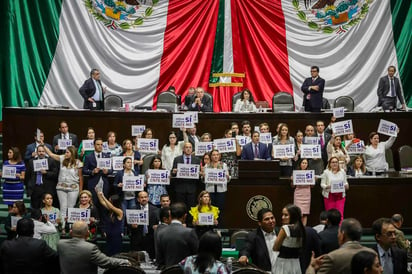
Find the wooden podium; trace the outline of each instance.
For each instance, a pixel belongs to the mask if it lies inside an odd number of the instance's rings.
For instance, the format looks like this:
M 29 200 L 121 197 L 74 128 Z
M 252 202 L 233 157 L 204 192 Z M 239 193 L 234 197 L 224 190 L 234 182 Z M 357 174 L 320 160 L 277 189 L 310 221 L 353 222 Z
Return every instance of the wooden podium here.
M 272 161 L 264 160 L 238 160 L 239 172 L 239 176 L 238 183 L 241 184 L 267 183 L 274 180 L 279 179 L 280 173 L 279 160 L 270 160 Z

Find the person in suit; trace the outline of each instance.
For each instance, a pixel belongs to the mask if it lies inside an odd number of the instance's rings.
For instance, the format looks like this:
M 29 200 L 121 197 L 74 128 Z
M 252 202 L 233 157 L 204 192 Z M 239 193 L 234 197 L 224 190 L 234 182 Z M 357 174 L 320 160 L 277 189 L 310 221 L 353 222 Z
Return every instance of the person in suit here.
M 44 193 L 48 193 L 52 194 L 54 203 L 53 206 L 58 207 L 58 201 L 56 188 L 58 176 L 58 166 L 55 161 L 51 158 L 46 158 L 46 151 L 43 144 L 37 147 L 37 157 L 30 160 L 28 164 L 25 178 L 27 187 L 27 193 L 31 198 L 31 207 L 39 209 L 41 206 L 42 201 L 42 197 Z M 39 171 L 34 171 L 34 160 L 40 160 L 42 159 L 47 159 L 47 169 L 42 169 Z
M 154 226 L 154 239 L 155 247 L 156 263 L 159 259 L 159 253 L 157 249 L 159 242 L 159 232 L 165 228 L 169 225 L 170 225 L 172 219 L 171 218 L 170 207 L 168 206 L 166 207 L 161 207 L 159 210 L 159 217 L 160 223 L 156 226 Z
M 244 146 L 242 150 L 241 157 L 242 160 L 255 160 L 259 159 L 264 160 L 271 160 L 271 157 L 268 150 L 268 146 L 267 145 L 260 142 L 260 133 L 256 131 L 254 131 L 252 135 L 252 141 Z
M 48 246 L 46 242 L 43 240 L 33 238 L 34 232 L 34 223 L 32 219 L 26 218 L 22 218 L 17 222 L 17 226 L 16 228 L 18 237 L 11 240 L 5 240 L 0 247 L 0 260 L 1 264 L 0 269 L 0 273 L 21 273 L 30 274 L 53 273 L 59 273 L 59 267 L 57 263 L 58 256 L 56 252 Z
M 46 143 L 44 143 L 44 135 L 43 131 L 39 130 L 39 132 L 34 132 L 34 138 L 35 142 L 30 144 L 26 146 L 26 152 L 25 150 L 24 160 L 26 164 L 27 164 L 29 160 L 37 156 L 36 150 L 39 145 L 44 145 L 51 150 L 52 150 L 52 146 L 50 144 Z
M 85 81 L 79 90 L 80 94 L 83 98 L 84 101 L 83 106 L 84 109 L 95 110 L 104 110 L 104 95 L 106 91 L 106 87 L 103 87 L 100 78 L 100 74 L 99 70 L 94 68 L 90 73 L 90 78 Z
M 185 109 L 189 109 L 190 105 L 193 100 L 194 95 L 196 90 L 195 89 L 194 87 L 189 87 L 187 95 L 184 98 L 184 107 Z
M 245 265 L 249 262 L 248 258 L 251 258 L 253 263 L 254 264 L 263 270 L 271 272 L 274 267 L 277 258 L 278 252 L 273 251 L 273 246 L 275 242 L 277 236 L 275 230 L 276 221 L 273 213 L 270 209 L 266 208 L 261 208 L 257 214 L 258 224 L 258 228 L 254 231 L 250 232 L 247 236 L 246 242 L 244 248 L 240 251 L 239 256 L 239 263 Z
M 377 244 L 372 247 L 377 253 L 385 274 L 408 274 L 407 265 L 407 254 L 406 250 L 401 249 L 396 246 L 396 229 L 389 218 L 379 218 L 372 223 L 372 229 L 375 235 L 375 239 Z
M 319 234 L 321 241 L 321 250 L 322 254 L 326 254 L 330 252 L 339 248 L 338 236 L 339 224 L 341 220 L 341 215 L 339 211 L 337 209 L 333 208 L 334 209 L 329 209 L 327 212 L 327 225 L 324 230 L 319 233 Z
M 192 101 L 190 105 L 189 106 L 189 110 L 194 111 L 209 112 L 213 112 L 213 108 L 211 100 L 209 97 L 204 96 L 205 91 L 202 87 L 198 87 L 197 89 L 196 87 L 196 94 L 192 99 Z
M 171 217 L 172 219 L 170 224 L 158 232 L 157 251 L 158 251 L 157 258 L 158 258 L 157 262 L 160 268 L 170 266 L 178 263 L 188 256 L 196 254 L 198 249 L 198 239 L 196 233 L 193 229 L 185 227 L 184 225 L 187 214 L 187 208 L 184 203 L 176 202 L 171 205 L 170 210 Z
M 329 143 L 332 136 L 329 133 L 325 132 L 325 125 L 323 121 L 322 120 L 318 120 L 316 123 L 316 136 L 319 137 L 319 141 L 321 146 L 321 154 L 324 168 L 325 168 L 328 161 L 327 144 Z
M 192 144 L 192 148 L 196 147 L 195 146 L 195 143 L 200 142 L 201 140 L 199 135 L 197 135 L 197 129 L 195 124 L 193 127 L 186 130 L 187 132 L 187 140 Z M 184 139 L 185 135 L 181 132 L 183 131 L 179 131 L 178 135 L 179 141 L 185 140 Z
M 320 112 L 322 107 L 323 99 L 323 93 L 325 84 L 325 80 L 319 77 L 319 66 L 311 66 L 311 77 L 305 79 L 301 87 L 301 91 L 304 93 L 303 104 L 305 111 L 310 112 Z
M 169 87 L 167 91 L 174 93 L 176 96 L 176 104 L 180 107 L 182 103 L 182 100 L 181 95 L 176 94 L 176 90 L 175 86 L 169 86 Z
M 183 155 L 176 157 L 173 162 L 173 167 L 171 173 L 172 177 L 175 177 L 174 182 L 175 198 L 177 202 L 184 202 L 188 208 L 192 207 L 196 205 L 196 192 L 198 184 L 200 184 L 200 179 L 192 179 L 176 178 L 177 174 L 177 168 L 178 164 L 185 164 L 200 165 L 200 160 L 192 154 L 192 143 L 186 142 L 183 148 Z M 199 166 L 198 173 L 201 171 Z
M 401 88 L 399 79 L 394 76 L 396 70 L 395 66 L 388 66 L 388 75 L 380 78 L 377 91 L 378 99 L 378 106 L 381 106 L 385 110 L 396 110 L 397 101 L 397 97 L 402 105 L 402 109 L 406 111 L 406 107 Z
M 158 208 L 149 203 L 148 194 L 146 191 L 140 191 L 138 195 L 138 203 L 135 209 L 148 211 L 149 225 L 131 225 L 130 232 L 131 238 L 130 236 L 131 250 L 143 250 L 147 251 L 151 259 L 155 258 L 154 233 L 154 229 L 159 223 L 159 217 Z
M 64 154 L 66 150 L 59 147 L 58 144 L 58 140 L 61 139 L 69 139 L 73 142 L 72 143 L 71 145 L 77 148 L 79 147 L 79 144 L 77 135 L 72 133 L 69 133 L 69 129 L 68 125 L 66 121 L 61 121 L 59 125 L 59 129 L 60 133 L 54 136 L 53 139 L 52 146 L 53 144 L 54 152 L 59 155 L 60 155 Z
M 351 274 L 351 264 L 352 258 L 357 252 L 366 250 L 373 253 L 377 253 L 372 249 L 362 246 L 359 242 L 362 235 L 362 227 L 358 220 L 352 218 L 348 218 L 343 220 L 338 232 L 338 239 L 340 248 L 329 253 L 316 258 L 313 255 L 309 266 L 306 270 L 306 274 L 322 273 L 323 274 L 329 273 L 330 274 L 334 273 L 347 274 Z
M 300 265 L 302 273 L 305 273 L 305 271 L 309 265 L 311 260 L 312 255 L 312 251 L 314 253 L 315 257 L 317 257 L 321 255 L 321 240 L 319 236 L 319 235 L 315 229 L 309 226 L 305 226 L 305 231 L 306 235 L 305 239 L 305 243 L 302 249 L 301 255 L 299 257 Z
M 410 242 L 407 238 L 406 240 L 404 233 L 401 229 L 402 226 L 404 221 L 403 217 L 401 214 L 395 213 L 397 214 L 392 215 L 391 220 L 396 230 L 396 244 L 399 248 L 407 250 L 410 248 Z
M 71 234 L 72 238 L 70 239 L 60 240 L 58 244 L 58 248 L 60 267 L 63 274 L 79 273 L 86 274 L 98 274 L 98 266 L 102 268 L 111 268 L 119 266 L 126 266 L 131 265 L 129 261 L 124 259 L 112 258 L 107 256 L 99 250 L 99 248 L 94 244 L 86 241 L 89 233 L 87 224 L 82 221 L 77 221 L 73 224 Z

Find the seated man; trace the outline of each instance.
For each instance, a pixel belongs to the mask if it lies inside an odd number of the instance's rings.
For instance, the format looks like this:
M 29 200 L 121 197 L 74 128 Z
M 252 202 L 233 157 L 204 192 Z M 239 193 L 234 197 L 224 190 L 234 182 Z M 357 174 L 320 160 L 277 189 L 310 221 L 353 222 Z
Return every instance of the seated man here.
M 212 103 L 209 97 L 204 96 L 205 91 L 204 90 L 202 87 L 198 87 L 197 89 L 196 87 L 196 96 L 194 96 L 190 105 L 189 106 L 189 110 L 194 111 L 209 112 L 213 112 L 213 108 Z

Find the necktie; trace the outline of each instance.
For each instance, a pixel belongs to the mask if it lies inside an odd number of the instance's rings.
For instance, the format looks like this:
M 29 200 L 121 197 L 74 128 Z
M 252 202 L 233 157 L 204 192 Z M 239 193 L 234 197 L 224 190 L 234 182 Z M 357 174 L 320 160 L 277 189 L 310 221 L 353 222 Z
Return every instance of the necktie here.
M 255 149 L 254 156 L 255 158 L 259 158 L 259 155 L 258 146 L 259 145 L 255 144 Z
M 318 137 L 320 137 L 320 140 L 321 148 L 324 148 L 324 144 L 323 135 L 322 134 Z
M 39 171 L 37 171 L 36 178 L 36 185 L 41 185 L 42 183 L 42 173 Z
M 396 95 L 395 91 L 394 80 L 392 77 L 391 82 L 391 97 L 395 97 L 395 93 Z
M 101 156 L 99 152 L 97 155 L 97 158 L 101 158 Z
M 101 87 L 99 83 L 99 82 L 96 81 L 96 84 L 98 88 L 99 100 L 97 101 L 100 101 L 102 97 L 101 95 L 102 93 Z
M 188 157 L 186 157 L 186 164 L 190 164 L 190 158 Z
M 384 264 L 383 263 L 383 268 L 384 272 L 382 273 L 389 274 L 393 274 L 393 272 L 391 258 L 388 252 L 385 252 L 383 256 L 382 257 Z

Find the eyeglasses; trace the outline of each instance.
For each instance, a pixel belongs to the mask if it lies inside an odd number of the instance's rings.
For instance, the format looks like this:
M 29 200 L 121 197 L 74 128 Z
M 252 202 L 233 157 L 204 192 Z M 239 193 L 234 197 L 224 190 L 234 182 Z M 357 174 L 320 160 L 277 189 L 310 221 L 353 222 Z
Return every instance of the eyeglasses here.
M 387 232 L 384 234 L 382 235 L 386 235 L 384 236 L 389 237 L 396 236 L 396 232 L 394 231 L 392 232 Z

